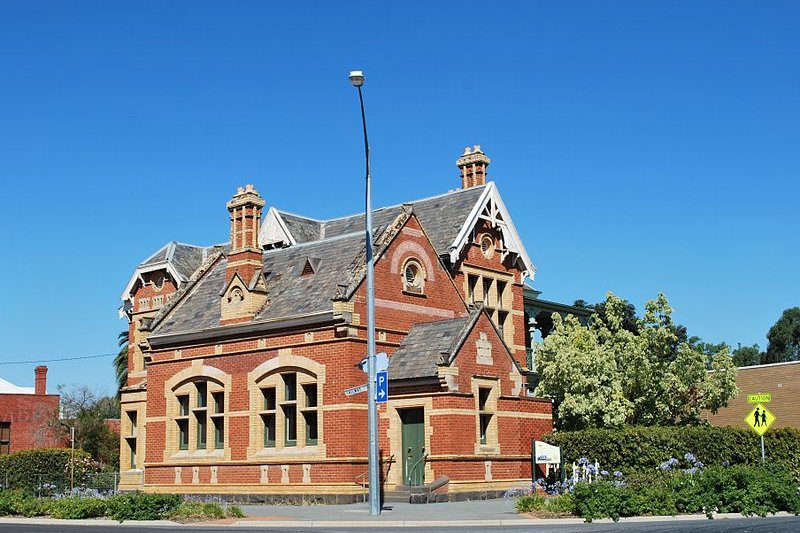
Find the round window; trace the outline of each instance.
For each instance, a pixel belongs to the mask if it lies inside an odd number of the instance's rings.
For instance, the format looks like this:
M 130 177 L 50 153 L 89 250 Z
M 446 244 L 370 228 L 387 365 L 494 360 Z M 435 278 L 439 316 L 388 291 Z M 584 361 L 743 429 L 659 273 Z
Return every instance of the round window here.
M 481 248 L 482 252 L 487 258 L 491 258 L 494 252 L 494 241 L 492 237 L 485 235 L 481 240 Z

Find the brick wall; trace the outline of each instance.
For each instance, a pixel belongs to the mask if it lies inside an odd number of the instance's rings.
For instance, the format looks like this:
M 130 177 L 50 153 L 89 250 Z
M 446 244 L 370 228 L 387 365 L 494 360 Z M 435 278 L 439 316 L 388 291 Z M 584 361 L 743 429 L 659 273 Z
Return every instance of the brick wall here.
M 738 397 L 732 399 L 727 407 L 714 414 L 706 413 L 705 416 L 711 424 L 719 426 L 731 425 L 749 428 L 743 420 L 755 406 L 746 402 L 748 394 L 772 393 L 772 401 L 765 406 L 777 417 L 771 428 L 790 427 L 800 428 L 800 413 L 797 408 L 797 402 L 800 395 L 800 361 L 739 368 L 737 372 L 737 385 L 740 390 Z
M 58 418 L 60 395 L 12 394 L 0 394 L 0 422 L 10 423 L 10 453 L 28 449 L 64 446 L 63 437 L 51 423 Z

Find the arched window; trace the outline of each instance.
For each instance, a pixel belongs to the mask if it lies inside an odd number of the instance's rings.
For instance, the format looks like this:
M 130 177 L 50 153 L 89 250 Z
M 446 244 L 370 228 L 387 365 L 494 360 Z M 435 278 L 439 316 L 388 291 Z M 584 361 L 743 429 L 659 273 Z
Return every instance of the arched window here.
M 214 380 L 203 377 L 199 377 L 186 382 L 174 389 L 173 402 L 174 406 L 176 430 L 175 435 L 177 442 L 175 447 L 179 450 L 220 450 L 225 448 L 225 428 L 226 396 L 223 384 Z
M 319 400 L 317 376 L 305 370 L 297 368 L 282 368 L 267 375 L 256 383 L 259 390 L 256 400 L 260 403 L 258 410 L 263 440 L 263 448 L 283 448 L 317 446 L 319 439 Z
M 480 242 L 481 246 L 481 250 L 483 254 L 486 258 L 492 258 L 494 254 L 495 246 L 494 240 L 491 236 L 487 234 L 482 237 Z
M 403 270 L 403 291 L 416 294 L 423 294 L 424 292 L 425 272 L 420 262 L 415 259 L 409 259 L 405 264 Z

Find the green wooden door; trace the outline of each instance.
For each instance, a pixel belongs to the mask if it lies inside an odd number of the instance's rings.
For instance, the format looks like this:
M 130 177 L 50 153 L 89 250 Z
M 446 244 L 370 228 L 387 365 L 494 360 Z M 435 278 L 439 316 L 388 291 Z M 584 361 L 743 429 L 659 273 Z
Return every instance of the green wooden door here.
M 414 408 L 412 409 L 405 409 L 400 412 L 402 424 L 403 468 L 403 475 L 404 483 L 411 486 L 422 485 L 424 481 L 424 463 L 423 458 L 426 452 L 425 447 L 424 418 L 424 408 Z

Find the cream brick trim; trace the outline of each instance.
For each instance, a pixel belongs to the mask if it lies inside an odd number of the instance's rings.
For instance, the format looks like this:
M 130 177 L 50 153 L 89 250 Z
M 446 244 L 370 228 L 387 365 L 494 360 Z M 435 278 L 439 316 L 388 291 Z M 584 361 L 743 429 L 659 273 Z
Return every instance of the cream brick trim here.
M 146 403 L 141 401 L 127 402 L 120 405 L 120 472 L 137 472 L 143 470 L 146 441 Z M 134 428 L 131 418 L 132 413 L 136 419 L 136 425 Z M 135 457 L 131 458 L 134 453 Z M 134 439 L 128 437 L 136 437 Z
M 500 384 L 498 379 L 473 377 L 471 381 L 474 398 L 475 412 L 475 445 L 474 449 L 476 454 L 500 454 L 499 434 L 497 421 L 498 417 L 497 412 L 497 403 L 500 392 Z M 484 413 L 491 413 L 491 418 L 487 427 L 485 437 L 485 442 L 481 444 L 481 427 L 480 408 L 479 403 L 480 399 L 479 388 L 491 389 L 486 402 Z
M 368 410 L 368 405 L 364 404 L 345 403 L 343 404 L 326 405 L 319 408 L 324 411 L 331 411 L 354 410 Z
M 364 493 L 363 488 L 353 483 L 286 483 L 280 482 L 280 474 L 276 473 L 270 468 L 269 480 L 274 480 L 268 483 L 238 484 L 215 484 L 213 490 L 214 494 L 268 494 L 272 495 L 317 494 L 341 494 L 354 495 Z M 146 493 L 163 493 L 192 494 L 197 493 L 198 488 L 189 484 L 161 484 L 157 485 L 146 485 L 140 488 Z
M 432 450 L 431 443 L 433 435 L 433 428 L 430 422 L 430 414 L 433 409 L 433 399 L 429 396 L 427 397 L 396 399 L 389 399 L 384 417 L 389 416 L 389 427 L 388 434 L 389 440 L 390 456 L 394 456 L 397 467 L 390 469 L 387 482 L 397 485 L 403 485 L 403 475 L 402 422 L 399 411 L 405 408 L 424 408 L 424 424 L 425 446 L 426 451 Z M 433 465 L 429 462 L 425 462 L 424 482 L 428 483 L 435 479 Z
M 535 419 L 544 420 L 549 420 L 553 418 L 550 414 L 542 413 L 530 413 L 518 412 L 503 411 L 495 413 L 498 417 L 517 418 Z
M 324 397 L 324 389 L 326 381 L 326 366 L 309 358 L 292 354 L 291 348 L 279 349 L 276 356 L 264 362 L 248 373 L 247 383 L 250 400 L 249 444 L 246 453 L 248 459 L 268 459 L 274 457 L 283 459 L 300 458 L 304 460 L 326 458 L 326 447 L 324 437 L 324 413 L 326 409 L 322 402 Z M 317 445 L 306 445 L 305 426 L 301 412 L 301 399 L 298 394 L 296 412 L 296 446 L 285 446 L 284 424 L 280 406 L 284 401 L 284 389 L 281 372 L 296 372 L 298 388 L 305 384 L 317 384 Z M 276 395 L 275 424 L 275 448 L 264 447 L 264 423 L 260 413 L 264 402 L 261 390 L 266 386 L 275 387 Z
M 120 404 L 146 402 L 147 398 L 147 394 L 145 390 L 140 392 L 122 392 L 120 399 Z
M 167 411 L 165 429 L 166 440 L 163 453 L 164 460 L 169 459 L 182 462 L 204 462 L 215 461 L 221 458 L 230 459 L 230 445 L 228 415 L 232 385 L 232 377 L 216 367 L 204 365 L 202 359 L 193 359 L 190 367 L 178 372 L 165 382 L 164 389 Z M 212 393 L 223 392 L 223 436 L 224 444 L 222 449 L 215 449 L 215 429 L 212 420 L 212 402 L 208 401 L 205 414 L 206 434 L 206 449 L 197 449 L 197 433 L 198 427 L 193 409 L 198 405 L 197 389 L 194 383 L 205 382 L 207 389 L 207 399 L 212 397 Z M 179 429 L 174 420 L 180 416 L 179 395 L 189 395 L 188 449 L 181 450 L 179 444 Z

